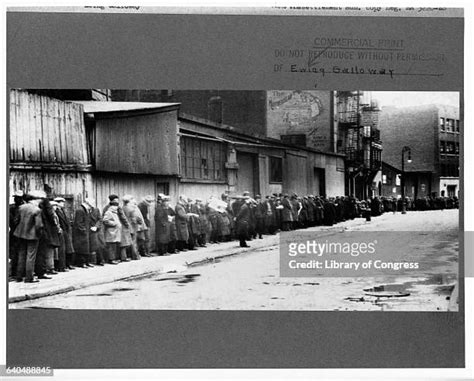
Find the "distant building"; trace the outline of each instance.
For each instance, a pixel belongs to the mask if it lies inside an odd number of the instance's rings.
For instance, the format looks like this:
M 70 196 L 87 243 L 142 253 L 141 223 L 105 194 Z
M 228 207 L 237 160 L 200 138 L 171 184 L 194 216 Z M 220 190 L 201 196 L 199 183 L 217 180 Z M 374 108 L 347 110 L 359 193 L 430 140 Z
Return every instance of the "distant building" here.
M 431 195 L 436 196 L 459 196 L 459 172 L 460 132 L 461 125 L 458 107 L 442 105 L 422 105 L 418 106 L 400 108 L 394 107 L 383 107 L 380 117 L 380 124 L 381 138 L 384 143 L 383 161 L 401 171 L 402 148 L 407 145 L 411 151 L 411 163 L 405 162 L 406 187 L 405 192 L 406 196 L 413 198 L 423 197 Z

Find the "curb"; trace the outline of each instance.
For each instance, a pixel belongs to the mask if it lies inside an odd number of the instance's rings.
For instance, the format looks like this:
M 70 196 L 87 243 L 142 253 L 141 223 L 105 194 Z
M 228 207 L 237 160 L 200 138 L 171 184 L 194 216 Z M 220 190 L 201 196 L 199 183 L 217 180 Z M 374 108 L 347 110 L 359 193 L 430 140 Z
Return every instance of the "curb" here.
M 69 286 L 59 287 L 51 290 L 15 296 L 8 298 L 8 303 L 15 303 L 42 298 L 70 292 L 88 287 L 132 279 L 139 279 L 162 273 L 177 272 L 181 272 L 190 267 L 202 265 L 213 262 L 214 261 L 220 259 L 250 252 L 257 252 L 278 246 L 279 242 L 275 244 L 266 245 L 259 247 L 253 247 L 246 249 L 239 248 L 224 254 L 219 254 L 212 256 L 203 257 L 202 259 L 191 262 L 177 263 L 171 265 L 163 266 L 157 269 L 140 273 L 99 280 L 80 284 L 73 286 Z M 334 225 L 336 226 L 327 227 L 321 226 L 320 232 L 330 233 L 336 231 L 343 232 L 348 229 L 346 227 Z M 366 224 L 365 221 L 361 221 L 350 228 Z M 306 229 L 302 229 L 299 231 L 306 231 L 311 228 Z

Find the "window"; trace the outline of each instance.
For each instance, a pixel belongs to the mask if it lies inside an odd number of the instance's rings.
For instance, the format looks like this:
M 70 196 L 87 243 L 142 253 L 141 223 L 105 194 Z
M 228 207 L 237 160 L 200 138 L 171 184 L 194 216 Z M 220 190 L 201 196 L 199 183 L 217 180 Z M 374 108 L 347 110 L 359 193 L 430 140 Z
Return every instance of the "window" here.
M 225 181 L 226 148 L 225 144 L 196 138 L 181 137 L 180 143 L 181 155 L 181 173 L 184 178 L 191 179 L 197 179 L 219 181 Z
M 459 148 L 460 150 L 459 146 L 459 143 L 456 143 L 455 146 L 455 154 L 459 154 Z
M 281 135 L 281 140 L 285 143 L 300 146 L 306 146 L 306 135 L 304 134 L 291 134 L 287 135 Z
M 446 142 L 444 141 L 440 141 L 440 153 L 445 153 L 446 147 Z
M 445 119 L 442 117 L 440 117 L 440 123 L 441 131 L 445 131 Z
M 460 131 L 460 122 L 461 121 L 457 120 L 455 122 L 455 132 L 459 133 Z
M 270 172 L 269 176 L 270 178 L 270 182 L 275 183 L 281 183 L 282 181 L 282 158 L 276 157 L 270 157 L 270 167 L 269 165 Z
M 382 182 L 383 184 L 387 184 L 387 175 L 383 174 L 382 177 Z
M 446 153 L 449 154 L 454 154 L 455 152 L 455 146 L 454 142 L 447 142 L 446 145 Z
M 446 119 L 446 131 L 449 132 L 454 132 L 454 120 L 452 119 Z

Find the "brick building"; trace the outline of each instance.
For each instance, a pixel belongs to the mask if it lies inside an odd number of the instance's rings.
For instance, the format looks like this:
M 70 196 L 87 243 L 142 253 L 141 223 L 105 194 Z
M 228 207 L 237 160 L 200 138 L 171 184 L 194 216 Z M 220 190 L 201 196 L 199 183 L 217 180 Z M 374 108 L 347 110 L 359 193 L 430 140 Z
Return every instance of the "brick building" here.
M 413 198 L 429 196 L 458 196 L 459 188 L 459 156 L 461 139 L 460 138 L 460 124 L 459 107 L 443 105 L 425 105 L 399 108 L 395 107 L 383 107 L 380 117 L 380 124 L 381 138 L 384 143 L 383 161 L 401 171 L 402 148 L 407 145 L 411 151 L 411 163 L 405 161 L 406 195 Z

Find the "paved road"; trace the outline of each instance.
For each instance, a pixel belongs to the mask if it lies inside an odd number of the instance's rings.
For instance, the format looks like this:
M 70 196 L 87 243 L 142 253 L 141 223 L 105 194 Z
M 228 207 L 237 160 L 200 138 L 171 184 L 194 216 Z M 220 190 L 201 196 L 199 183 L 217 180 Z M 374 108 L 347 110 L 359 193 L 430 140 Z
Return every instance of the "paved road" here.
M 440 211 L 412 212 L 405 215 L 386 214 L 366 224 L 352 221 L 340 224 L 330 229 L 318 227 L 310 229 L 316 231 L 326 230 L 325 235 L 330 236 L 340 234 L 341 230 L 358 231 L 410 231 L 410 242 L 420 242 L 418 249 L 413 251 L 412 258 L 424 264 L 419 271 L 405 275 L 379 275 L 375 277 L 341 277 L 284 278 L 279 276 L 279 249 L 274 237 L 266 237 L 268 246 L 209 264 L 191 267 L 180 273 L 154 275 L 143 278 L 94 286 L 64 294 L 15 304 L 15 308 L 132 309 L 174 309 L 247 310 L 348 310 L 447 311 L 449 298 L 458 274 L 458 210 Z M 409 296 L 381 298 L 368 295 L 366 290 L 384 285 L 384 291 L 393 294 L 400 292 Z M 395 234 L 393 247 L 401 247 Z

